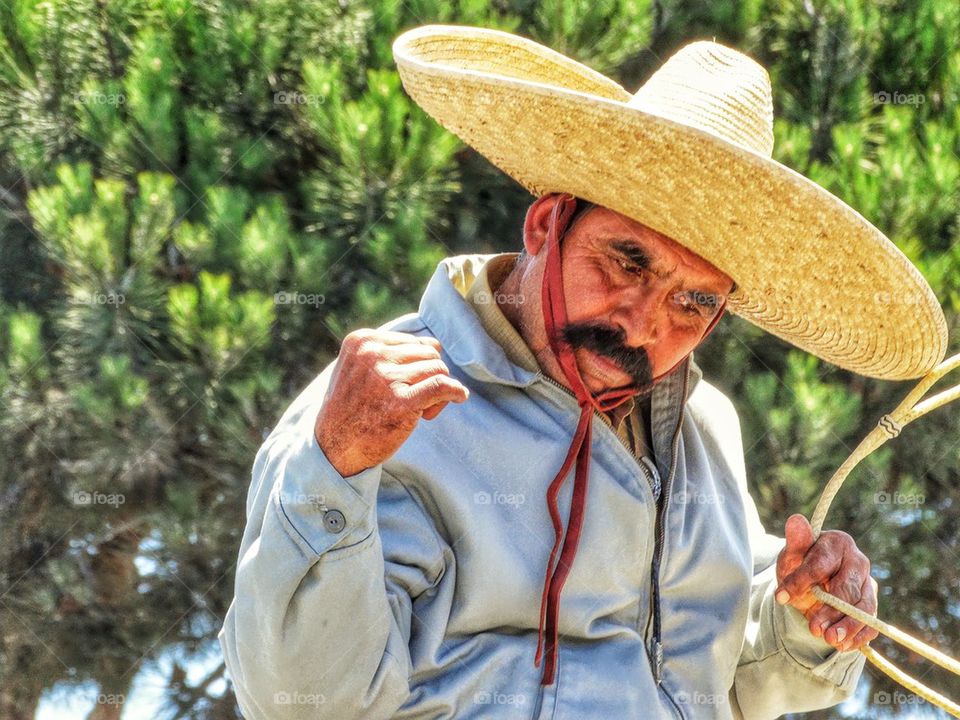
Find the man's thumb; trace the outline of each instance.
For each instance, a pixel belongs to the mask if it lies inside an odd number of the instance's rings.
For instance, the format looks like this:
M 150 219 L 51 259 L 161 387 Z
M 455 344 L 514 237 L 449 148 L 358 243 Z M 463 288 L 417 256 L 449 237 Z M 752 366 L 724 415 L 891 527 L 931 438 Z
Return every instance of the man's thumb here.
M 785 552 L 796 556 L 803 557 L 815 541 L 811 524 L 802 514 L 797 513 L 790 516 L 787 520 L 785 526 L 785 539 L 786 541 Z

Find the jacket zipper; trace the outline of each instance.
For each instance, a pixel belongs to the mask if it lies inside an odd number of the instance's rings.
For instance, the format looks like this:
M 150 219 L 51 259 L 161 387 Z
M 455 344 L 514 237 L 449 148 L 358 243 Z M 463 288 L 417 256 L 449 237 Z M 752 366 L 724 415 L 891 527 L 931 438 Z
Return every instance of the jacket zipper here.
M 644 456 L 637 455 L 618 434 L 614 429 L 611 421 L 606 415 L 594 408 L 593 413 L 597 417 L 612 430 L 617 439 L 639 465 L 651 487 L 651 491 L 656 495 L 653 478 L 648 468 L 644 462 Z M 541 372 L 538 377 L 561 390 L 576 401 L 576 397 L 574 393 L 567 388 Z
M 661 632 L 661 621 L 659 576 L 665 537 L 665 520 L 669 502 L 672 482 L 675 475 L 678 458 L 679 439 L 683 421 L 689 382 L 689 365 L 685 365 L 682 399 L 678 421 L 672 442 L 670 471 L 662 489 L 662 500 L 657 513 L 657 532 L 655 551 L 655 557 L 651 573 L 654 599 L 654 639 L 653 648 L 656 685 L 660 687 L 662 681 L 663 647 Z M 669 693 L 664 692 L 679 716 L 683 719 L 684 715 Z
M 662 483 L 658 494 L 654 484 L 653 475 L 641 457 L 637 456 L 626 444 L 614 430 L 614 435 L 633 457 L 637 462 L 648 482 L 656 504 L 655 539 L 654 557 L 651 570 L 651 579 L 654 631 L 652 648 L 648 649 L 648 655 L 653 667 L 656 685 L 660 687 L 662 681 L 663 647 L 661 632 L 659 578 L 665 534 L 665 520 L 671 484 L 675 474 L 678 455 L 680 431 L 682 426 L 689 380 L 689 368 L 687 364 L 683 382 L 683 399 L 677 424 L 673 436 L 671 450 L 672 455 L 669 475 L 665 483 Z M 576 401 L 575 393 L 546 375 L 542 371 L 538 373 L 539 378 L 558 388 Z M 612 421 L 594 407 L 593 413 L 613 431 Z M 669 693 L 664 693 L 682 719 L 683 714 Z M 663 502 L 657 502 L 661 497 Z

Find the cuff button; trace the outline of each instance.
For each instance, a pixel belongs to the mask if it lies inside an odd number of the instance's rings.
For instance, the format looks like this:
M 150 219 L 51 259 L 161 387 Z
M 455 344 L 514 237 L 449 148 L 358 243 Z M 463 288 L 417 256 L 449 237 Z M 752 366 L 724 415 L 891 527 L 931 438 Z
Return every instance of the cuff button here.
M 335 509 L 331 509 L 324 513 L 323 520 L 326 530 L 332 533 L 339 533 L 343 531 L 345 527 L 345 518 L 342 512 Z

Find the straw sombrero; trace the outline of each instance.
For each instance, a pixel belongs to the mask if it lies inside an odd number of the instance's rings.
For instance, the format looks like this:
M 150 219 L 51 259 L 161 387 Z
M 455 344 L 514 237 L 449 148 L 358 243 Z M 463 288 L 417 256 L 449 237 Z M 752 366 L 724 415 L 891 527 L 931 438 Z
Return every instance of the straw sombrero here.
M 927 281 L 895 245 L 855 210 L 816 184 L 771 158 L 773 145 L 771 88 L 766 70 L 742 53 L 712 41 L 691 42 L 667 60 L 635 94 L 590 68 L 526 38 L 499 31 L 463 26 L 428 25 L 401 34 L 392 47 L 405 90 L 425 111 L 537 196 L 550 192 L 567 192 L 628 216 L 681 243 L 731 276 L 739 287 L 728 299 L 729 310 L 775 335 L 842 368 L 875 378 L 904 379 L 924 375 L 944 357 L 947 341 L 946 320 Z

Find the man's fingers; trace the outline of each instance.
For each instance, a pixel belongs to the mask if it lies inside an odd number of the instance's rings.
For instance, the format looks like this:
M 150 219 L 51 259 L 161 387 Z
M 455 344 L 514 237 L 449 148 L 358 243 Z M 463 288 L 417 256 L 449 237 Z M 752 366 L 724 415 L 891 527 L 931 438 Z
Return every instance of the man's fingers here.
M 829 643 L 843 650 L 847 650 L 860 646 L 854 644 L 864 630 L 872 630 L 862 623 L 852 618 L 846 616 L 829 628 L 825 638 Z M 864 581 L 860 589 L 861 597 L 859 601 L 852 604 L 871 615 L 877 615 L 876 585 L 869 576 Z
M 844 555 L 828 542 L 818 542 L 807 554 L 797 569 L 785 577 L 781 582 L 777 594 L 779 600 L 783 591 L 788 595 L 787 601 L 803 596 L 814 586 L 828 581 L 838 570 Z
M 390 364 L 383 371 L 384 376 L 392 380 L 399 381 L 408 385 L 413 385 L 424 379 L 437 374 L 449 375 L 449 370 L 445 363 L 438 358 L 432 359 L 418 360 L 401 364 Z
M 417 410 L 422 410 L 440 402 L 463 402 L 469 397 L 469 390 L 458 381 L 445 374 L 435 374 L 411 385 L 403 385 L 399 392 L 401 398 L 407 401 Z
M 801 558 L 814 543 L 815 539 L 813 535 L 812 527 L 809 522 L 802 514 L 796 513 L 788 518 L 785 525 L 785 537 L 786 543 L 785 552 L 792 554 L 799 554 Z
M 848 644 L 851 639 L 865 627 L 864 624 L 850 617 L 845 618 L 830 626 L 824 635 L 824 640 L 839 650 L 843 651 L 849 649 Z
M 803 561 L 804 557 L 814 542 L 812 529 L 809 523 L 802 514 L 793 514 L 787 520 L 785 526 L 785 537 L 786 543 L 777 560 L 777 576 L 780 583 L 787 576 L 795 571 Z
M 847 640 L 847 650 L 861 649 L 874 639 L 879 636 L 879 632 L 865 625 L 862 630 L 860 630 L 854 638 Z
M 393 331 L 373 330 L 366 331 L 357 331 L 366 333 L 365 337 L 378 341 L 386 345 L 421 344 L 433 347 L 439 351 L 442 347 L 436 338 L 425 336 L 417 336 L 406 333 Z
M 863 593 L 862 589 L 865 577 L 869 577 L 869 565 L 861 554 L 854 553 L 845 553 L 837 572 L 825 583 L 827 592 L 853 605 L 860 603 Z M 816 636 L 823 637 L 830 626 L 845 617 L 844 613 L 826 604 L 822 604 L 813 614 L 808 617 L 811 632 Z
M 863 594 L 863 587 L 869 574 L 869 565 L 863 556 L 857 553 L 844 553 L 840 566 L 837 571 L 827 582 L 827 590 L 832 594 L 852 604 L 859 603 Z
M 432 337 L 421 337 L 406 333 L 363 328 L 349 333 L 344 338 L 341 344 L 341 354 L 393 359 L 400 362 L 402 357 L 412 356 L 419 357 L 439 357 L 442 347 L 439 341 Z
M 815 637 L 822 637 L 827 629 L 839 620 L 844 617 L 843 613 L 828 605 L 819 602 L 820 607 L 808 617 L 808 623 L 810 631 Z
M 441 355 L 439 349 L 431 345 L 422 343 L 404 343 L 402 344 L 394 344 L 382 346 L 380 355 L 384 360 L 398 364 L 413 362 L 418 360 L 433 359 L 440 359 Z
M 446 402 L 442 402 L 437 404 L 430 407 L 423 411 L 422 418 L 427 420 L 431 420 L 438 416 L 441 411 L 445 408 L 448 403 Z

